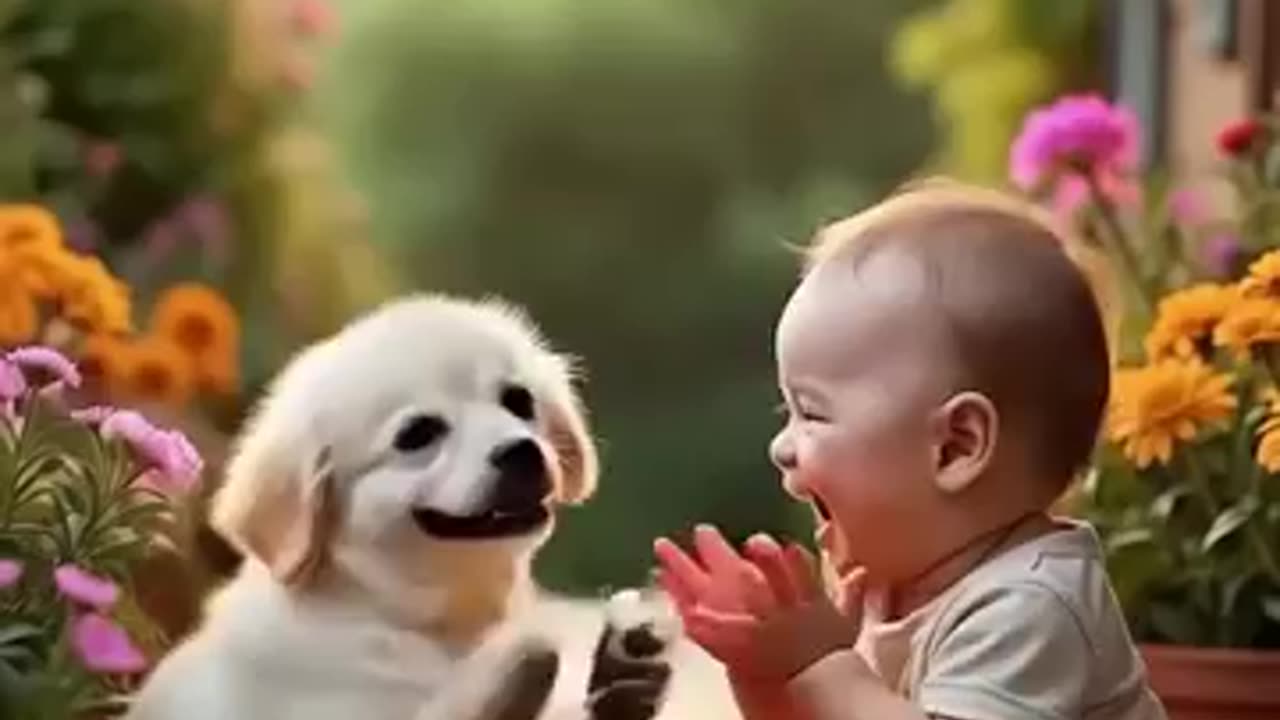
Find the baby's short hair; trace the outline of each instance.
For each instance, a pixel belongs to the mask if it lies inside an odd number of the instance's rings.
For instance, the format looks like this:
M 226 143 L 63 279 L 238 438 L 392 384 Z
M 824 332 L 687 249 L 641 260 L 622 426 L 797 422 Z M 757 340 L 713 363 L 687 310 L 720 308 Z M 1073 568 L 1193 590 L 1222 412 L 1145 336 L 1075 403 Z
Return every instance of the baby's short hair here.
M 929 283 L 923 303 L 938 310 L 949 348 L 954 351 L 956 379 L 968 389 L 984 393 L 994 403 L 1006 428 L 1017 427 L 1045 472 L 1057 483 L 1053 493 L 1060 492 L 1091 458 L 1109 393 L 1110 358 L 1100 304 L 1099 267 L 1090 263 L 1090 255 L 1038 208 L 998 191 L 950 181 L 931 181 L 914 185 L 863 212 L 822 229 L 808 252 L 807 268 L 839 262 L 856 267 L 879 252 L 895 252 L 920 266 Z

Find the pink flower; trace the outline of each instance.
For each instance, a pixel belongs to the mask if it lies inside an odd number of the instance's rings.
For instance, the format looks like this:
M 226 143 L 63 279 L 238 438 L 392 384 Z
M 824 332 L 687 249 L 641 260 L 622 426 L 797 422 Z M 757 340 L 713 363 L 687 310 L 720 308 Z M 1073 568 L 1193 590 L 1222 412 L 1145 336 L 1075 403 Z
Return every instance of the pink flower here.
M 10 559 L 0 559 L 0 589 L 6 588 L 14 585 L 19 581 L 23 574 L 24 567 L 20 562 Z
M 1050 106 L 1033 111 L 1025 121 L 1021 132 L 1012 145 L 1010 159 L 1010 174 L 1014 183 L 1025 190 L 1033 190 L 1054 179 L 1061 170 L 1070 169 L 1080 172 L 1095 172 L 1108 171 L 1121 174 L 1134 169 L 1138 158 L 1138 122 L 1133 113 L 1125 108 L 1111 105 L 1097 95 L 1065 96 Z
M 109 619 L 97 613 L 89 613 L 76 618 L 71 629 L 72 646 L 86 667 L 94 672 L 113 673 L 135 673 L 145 668 L 146 661 L 142 653 L 133 644 L 124 630 Z
M 115 583 L 108 579 L 94 575 L 72 564 L 64 564 L 55 569 L 54 574 L 55 585 L 64 596 L 81 604 L 102 610 L 107 609 L 115 603 L 119 596 L 119 588 Z
M 0 356 L 0 414 L 7 415 L 13 415 L 13 402 L 23 395 L 21 394 L 27 391 L 27 379 L 22 373 L 18 366 Z
M 298 35 L 305 37 L 318 37 L 330 35 L 336 27 L 337 23 L 336 15 L 329 3 L 322 0 L 293 0 L 289 8 L 289 19 L 293 29 Z
M 81 380 L 80 374 L 74 364 L 61 353 L 51 348 L 39 346 L 31 346 L 16 349 L 7 354 L 7 359 L 24 370 L 33 385 L 46 385 L 58 382 L 73 388 L 79 387 Z
M 183 491 L 193 488 L 196 484 L 203 467 L 203 462 L 195 448 L 180 431 L 166 431 L 155 427 L 140 414 L 133 411 L 121 410 L 110 414 L 101 422 L 100 433 L 107 438 L 121 438 L 128 444 L 141 464 L 158 472 L 161 477 L 152 481 L 157 486 Z
M 89 174 L 97 178 L 105 178 L 113 174 L 123 161 L 123 152 L 119 144 L 105 141 L 91 142 L 85 149 L 84 156 L 84 165 Z
M 1172 191 L 1168 198 L 1168 211 L 1173 220 L 1180 224 L 1194 227 L 1203 224 L 1208 216 L 1208 210 L 1203 196 L 1188 188 L 1183 187 Z
M 117 411 L 115 409 L 107 406 L 92 406 L 74 411 L 70 413 L 72 419 L 90 427 L 98 427 L 109 417 Z
M 1060 178 L 1054 190 L 1053 205 L 1055 210 L 1065 215 L 1072 214 L 1091 200 L 1090 190 L 1087 181 L 1080 176 L 1070 175 Z M 1137 184 L 1110 173 L 1101 173 L 1097 179 L 1099 189 L 1114 204 L 1127 207 L 1138 205 L 1141 201 L 1141 189 Z

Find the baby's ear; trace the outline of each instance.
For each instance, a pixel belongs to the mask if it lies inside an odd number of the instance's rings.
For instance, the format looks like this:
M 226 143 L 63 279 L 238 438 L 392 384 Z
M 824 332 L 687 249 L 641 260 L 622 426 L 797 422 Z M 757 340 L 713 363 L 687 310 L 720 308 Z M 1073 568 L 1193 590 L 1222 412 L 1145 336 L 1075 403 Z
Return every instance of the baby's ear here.
M 225 482 L 213 499 L 210 524 L 241 553 L 255 558 L 267 566 L 278 580 L 292 586 L 303 584 L 313 576 L 323 562 L 329 542 L 338 520 L 329 454 L 324 450 L 308 451 L 307 439 L 299 436 L 282 411 L 268 407 L 262 416 L 252 422 L 229 463 Z
M 994 405 L 986 395 L 978 392 L 967 391 L 956 394 L 938 409 L 931 420 L 933 440 L 935 483 L 944 493 L 959 493 L 970 487 L 989 466 L 994 454 L 999 434 L 999 416 Z
M 598 476 L 598 454 L 582 402 L 573 387 L 567 370 L 560 370 L 557 374 L 546 409 L 547 415 L 546 426 L 550 441 L 556 453 L 560 479 L 556 494 L 557 500 L 564 503 L 575 504 L 585 501 L 594 493 Z

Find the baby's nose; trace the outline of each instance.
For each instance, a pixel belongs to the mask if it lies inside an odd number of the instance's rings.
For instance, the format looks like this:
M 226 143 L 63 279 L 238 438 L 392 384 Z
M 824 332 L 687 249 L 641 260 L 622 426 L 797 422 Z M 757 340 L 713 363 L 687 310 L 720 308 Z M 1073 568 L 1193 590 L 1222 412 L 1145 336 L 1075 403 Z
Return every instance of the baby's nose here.
M 794 470 L 796 466 L 796 457 L 795 444 L 790 438 L 790 434 L 784 429 L 774 437 L 769 446 L 769 455 L 772 462 L 779 470 L 785 473 Z

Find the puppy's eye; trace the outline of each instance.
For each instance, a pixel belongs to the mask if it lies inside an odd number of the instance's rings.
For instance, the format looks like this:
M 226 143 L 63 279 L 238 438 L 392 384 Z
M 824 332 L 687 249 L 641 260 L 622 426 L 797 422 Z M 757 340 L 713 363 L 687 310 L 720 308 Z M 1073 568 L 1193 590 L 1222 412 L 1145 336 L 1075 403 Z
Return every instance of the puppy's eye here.
M 505 385 L 500 394 L 500 402 L 504 409 L 520 419 L 528 421 L 533 419 L 535 414 L 533 397 L 529 390 L 522 386 L 513 384 Z
M 431 415 L 417 415 L 407 419 L 395 436 L 393 443 L 396 450 L 403 452 L 411 452 L 425 448 L 435 442 L 447 432 L 448 427 L 444 420 L 437 416 Z

